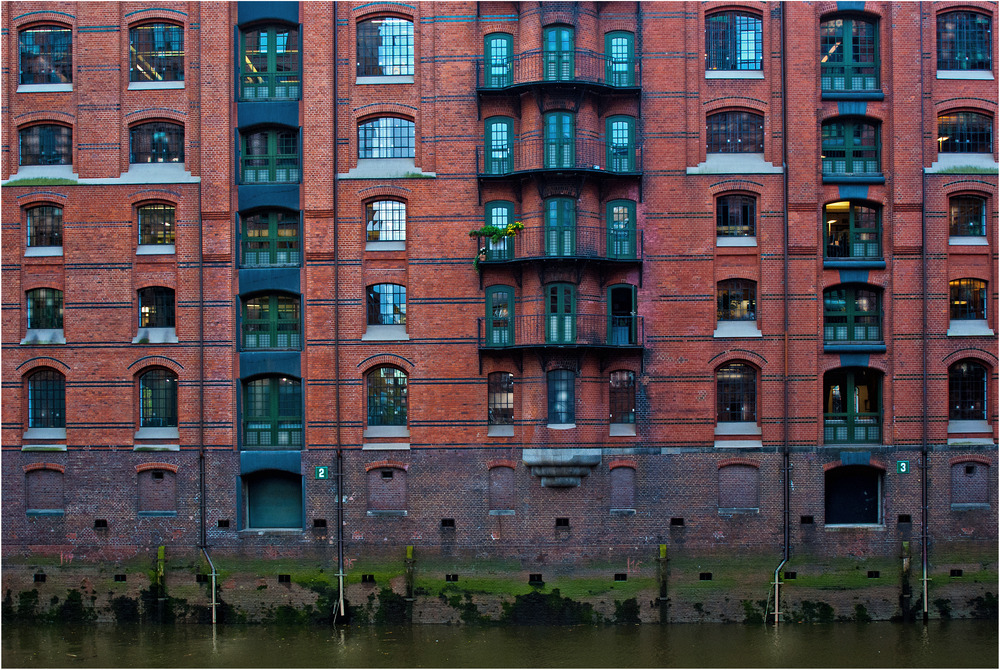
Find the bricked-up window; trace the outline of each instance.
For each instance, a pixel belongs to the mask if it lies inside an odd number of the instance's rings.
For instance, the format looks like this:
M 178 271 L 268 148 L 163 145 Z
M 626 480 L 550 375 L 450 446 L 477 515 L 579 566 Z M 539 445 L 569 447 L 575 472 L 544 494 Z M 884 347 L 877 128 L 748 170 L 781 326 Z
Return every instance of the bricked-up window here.
M 243 256 L 242 261 L 244 267 L 264 267 L 298 265 L 300 261 L 299 217 L 297 213 L 287 210 L 270 209 L 241 215 L 243 232 L 242 241 Z
M 57 289 L 49 288 L 40 288 L 27 291 L 27 329 L 63 329 L 63 292 Z
M 880 443 L 882 437 L 881 372 L 868 368 L 838 368 L 824 373 L 824 440 L 826 444 L 848 443 Z
M 378 117 L 358 124 L 358 135 L 359 159 L 400 158 L 415 158 L 415 131 L 414 122 L 410 120 L 396 117 Z
M 706 32 L 706 70 L 762 70 L 762 19 L 758 16 L 741 12 L 730 11 L 708 15 L 705 20 Z
M 545 200 L 543 204 L 544 212 L 546 256 L 575 256 L 576 244 L 576 200 L 568 197 L 553 197 Z
M 166 122 L 151 122 L 133 126 L 130 130 L 130 163 L 184 163 L 184 127 L 178 124 Z
M 42 368 L 27 376 L 28 422 L 28 428 L 65 428 L 65 377 L 58 371 L 48 368 Z
M 971 278 L 961 278 L 949 282 L 950 320 L 986 320 L 986 312 L 987 282 L 979 279 Z
M 55 84 L 72 82 L 72 30 L 66 27 L 54 25 L 44 25 L 24 29 L 19 32 L 20 76 L 20 84 Z
M 512 373 L 506 372 L 493 372 L 488 375 L 488 425 L 512 425 L 514 418 L 514 377 Z
M 20 147 L 20 165 L 24 166 L 41 165 L 72 165 L 72 129 L 66 126 L 50 124 L 40 124 L 24 128 L 19 131 Z
M 825 257 L 832 259 L 878 259 L 882 258 L 881 237 L 881 208 L 863 202 L 849 201 L 838 201 L 824 206 L 823 225 L 825 236 Z
M 634 33 L 625 31 L 615 31 L 605 34 L 605 83 L 612 86 L 635 86 L 635 79 Z
M 707 153 L 764 153 L 764 119 L 762 115 L 749 112 L 730 111 L 709 115 L 707 119 Z
M 544 168 L 572 168 L 575 164 L 575 144 L 576 140 L 575 125 L 575 114 L 567 111 L 547 112 L 544 117 Z
M 253 448 L 274 449 L 300 449 L 302 444 L 302 418 L 303 414 L 301 385 L 299 381 L 288 377 L 268 376 L 249 381 L 243 384 L 244 406 L 244 418 L 243 447 L 249 449 Z
M 140 409 L 140 427 L 178 427 L 178 378 L 172 371 L 160 368 L 155 368 L 141 375 L 139 379 Z
M 270 294 L 244 299 L 242 325 L 244 349 L 297 349 L 301 346 L 300 331 L 300 302 L 298 297 L 278 294 Z
M 367 203 L 365 207 L 366 229 L 366 241 L 406 241 L 406 203 L 393 200 L 381 200 Z
M 982 237 L 986 235 L 986 200 L 980 197 L 968 195 L 964 195 L 949 198 L 949 235 L 958 237 L 973 236 Z
M 489 469 L 489 505 L 491 510 L 513 510 L 515 505 L 514 484 L 515 469 L 505 466 L 499 466 Z
M 825 524 L 830 525 L 857 525 L 882 523 L 882 471 L 874 467 L 862 465 L 849 465 L 828 469 L 825 474 Z
M 756 282 L 744 279 L 731 279 L 717 282 L 717 321 L 756 321 Z
M 610 509 L 615 510 L 630 510 L 635 508 L 635 484 L 636 477 L 635 469 L 630 467 L 616 467 L 609 472 L 610 486 Z
M 137 213 L 140 245 L 173 245 L 175 241 L 176 227 L 175 214 L 176 210 L 173 205 L 159 204 L 149 204 L 137 208 Z
M 493 33 L 485 36 L 485 53 L 484 57 L 485 77 L 485 88 L 499 88 L 511 85 L 512 81 L 513 47 L 513 40 L 512 35 L 505 33 Z
M 138 511 L 140 514 L 147 513 L 153 513 L 172 512 L 176 510 L 176 474 L 169 470 L 146 470 L 137 474 Z
M 406 373 L 399 369 L 387 366 L 375 368 L 367 376 L 367 418 L 368 426 L 407 426 L 408 397 L 407 386 L 408 379 Z
M 514 132 L 513 119 L 501 116 L 495 116 L 486 119 L 484 123 L 485 151 L 485 174 L 507 174 L 513 170 L 513 144 Z
M 993 46 L 990 16 L 969 11 L 958 11 L 940 14 L 937 19 L 937 70 L 968 70 L 990 71 Z
M 26 509 L 29 514 L 36 513 L 62 513 L 64 509 L 64 475 L 59 470 L 47 469 L 41 469 L 31 470 L 25 474 L 25 495 Z
M 512 286 L 488 286 L 486 293 L 486 346 L 509 346 L 515 343 L 514 298 L 514 290 Z
M 129 32 L 130 62 L 130 82 L 151 82 L 184 81 L 184 30 L 182 26 L 165 23 L 151 23 L 130 27 Z
M 636 402 L 636 390 L 635 373 L 628 370 L 618 370 L 611 372 L 609 379 L 609 415 L 610 423 L 617 424 L 634 424 L 636 420 L 635 406 Z
M 744 195 L 725 195 L 719 197 L 717 201 L 717 237 L 753 237 L 756 233 L 756 198 Z
M 607 249 L 609 258 L 616 259 L 636 259 L 637 251 L 636 212 L 635 201 L 622 199 L 607 202 L 606 218 L 608 239 Z
M 357 24 L 357 76 L 389 76 L 414 74 L 414 34 L 412 21 L 400 18 L 388 17 L 362 21 Z
M 965 359 L 950 366 L 948 371 L 949 389 L 949 420 L 968 420 L 985 421 L 987 417 L 987 388 L 988 380 L 987 369 L 981 364 L 973 360 Z
M 138 290 L 139 304 L 139 328 L 175 328 L 175 308 L 174 291 L 166 287 L 150 287 Z
M 730 464 L 718 469 L 718 507 L 722 509 L 751 510 L 759 508 L 759 468 L 746 464 Z
M 543 32 L 543 57 L 544 79 L 548 81 L 568 81 L 574 79 L 575 72 L 574 30 L 571 26 L 558 25 L 545 28 Z
M 821 87 L 823 91 L 866 91 L 877 90 L 879 86 L 878 53 L 878 28 L 875 22 L 856 17 L 838 17 L 820 23 L 820 43 Z
M 406 325 L 406 287 L 398 284 L 375 284 L 367 287 L 367 324 L 380 326 L 399 325 Z
M 246 495 L 246 527 L 266 529 L 292 528 L 301 529 L 303 525 L 302 475 L 276 470 L 263 470 L 243 477 Z
M 407 474 L 405 470 L 398 468 L 385 467 L 372 469 L 367 472 L 368 494 L 368 510 L 377 511 L 401 511 L 407 509 Z
M 822 136 L 821 159 L 823 173 L 833 175 L 872 175 L 881 173 L 879 127 L 862 119 L 837 120 L 822 124 Z
M 27 237 L 27 247 L 62 246 L 62 238 L 63 222 L 62 217 L 63 211 L 61 207 L 48 205 L 43 205 L 30 208 L 26 210 Z
M 755 368 L 746 363 L 740 362 L 733 362 L 718 368 L 716 372 L 717 400 L 717 422 L 757 422 L 756 408 L 757 392 L 757 373 Z
M 992 119 L 986 115 L 974 112 L 955 112 L 938 116 L 938 153 L 992 153 L 993 147 L 993 126 Z
M 882 321 L 881 290 L 861 285 L 841 285 L 825 290 L 823 295 L 824 307 L 824 341 L 828 343 L 879 342 L 883 340 Z
M 974 461 L 955 462 L 951 467 L 951 505 L 988 505 L 990 501 L 990 489 L 995 486 L 990 476 L 990 469 L 988 465 Z
M 241 33 L 240 94 L 242 100 L 297 99 L 300 95 L 300 77 L 299 34 L 297 28 L 290 26 L 263 26 L 245 30 Z
M 564 369 L 558 369 L 547 372 L 548 412 L 548 424 L 575 424 L 575 374 L 572 370 Z
M 492 225 L 499 229 L 506 229 L 508 225 L 514 222 L 514 204 L 509 201 L 496 200 L 487 202 L 484 208 L 484 225 Z M 487 254 L 487 260 L 498 261 L 512 260 L 515 256 L 515 237 L 503 237 L 500 241 L 496 242 L 488 238 L 484 238 Z
M 245 133 L 241 137 L 241 176 L 243 184 L 264 183 L 279 183 L 298 182 L 300 177 L 300 161 L 297 131 L 275 128 Z

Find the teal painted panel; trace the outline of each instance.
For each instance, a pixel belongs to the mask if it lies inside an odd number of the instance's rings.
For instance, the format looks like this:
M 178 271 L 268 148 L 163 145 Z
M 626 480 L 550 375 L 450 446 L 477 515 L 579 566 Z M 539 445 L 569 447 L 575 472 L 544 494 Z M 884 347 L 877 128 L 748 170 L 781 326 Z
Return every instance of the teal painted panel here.
M 869 363 L 870 355 L 861 353 L 845 353 L 840 355 L 841 367 L 868 367 Z
M 842 184 L 838 187 L 840 199 L 853 199 L 857 198 L 864 199 L 868 198 L 869 185 Z
M 240 474 L 245 475 L 264 470 L 282 470 L 299 476 L 301 472 L 301 451 L 265 451 L 244 451 L 240 453 Z
M 870 465 L 871 452 L 867 451 L 854 451 L 850 452 L 842 451 L 840 454 L 840 458 L 842 465 L 862 465 L 866 466 Z
M 838 102 L 838 113 L 841 115 L 865 115 L 867 108 L 867 102 L 855 100 L 843 101 Z
M 855 282 L 866 283 L 868 282 L 869 271 L 866 269 L 840 269 L 839 272 L 841 283 Z
M 278 472 L 267 472 L 250 479 L 247 484 L 249 517 L 247 525 L 251 528 L 302 528 L 302 498 L 301 477 Z
M 837 11 L 841 12 L 854 11 L 861 12 L 865 10 L 865 2 L 862 0 L 845 0 L 837 2 Z

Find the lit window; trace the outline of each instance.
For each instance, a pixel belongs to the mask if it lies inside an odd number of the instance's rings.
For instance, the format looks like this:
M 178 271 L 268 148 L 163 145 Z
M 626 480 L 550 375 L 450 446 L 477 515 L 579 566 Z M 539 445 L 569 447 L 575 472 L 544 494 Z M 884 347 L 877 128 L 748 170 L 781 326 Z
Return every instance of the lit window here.
M 969 70 L 990 71 L 993 46 L 990 17 L 982 14 L 964 11 L 942 13 L 937 19 L 937 70 Z
M 19 33 L 20 71 L 20 84 L 72 83 L 72 31 L 68 28 L 49 25 L 23 29 Z
M 719 198 L 717 202 L 717 237 L 755 237 L 755 221 L 756 199 L 750 196 L 738 195 L 726 195 Z
M 175 243 L 176 226 L 175 221 L 175 207 L 171 205 L 155 204 L 142 206 L 137 209 L 139 234 L 139 245 L 171 245 Z
M 720 281 L 717 286 L 717 321 L 756 321 L 756 282 L 750 280 L 734 279 Z
M 300 93 L 299 34 L 297 28 L 285 26 L 266 26 L 246 30 L 241 34 L 242 56 L 240 63 L 241 85 L 240 90 L 241 100 L 297 99 Z
M 993 124 L 991 119 L 986 115 L 973 112 L 956 112 L 938 116 L 938 153 L 992 153 Z
M 986 293 L 987 283 L 982 280 L 971 278 L 961 278 L 949 282 L 950 307 L 950 320 L 986 320 Z
M 184 81 L 184 30 L 182 26 L 164 23 L 152 23 L 132 27 L 129 31 L 130 59 L 130 82 Z
M 358 135 L 359 159 L 380 158 L 415 158 L 415 145 L 414 122 L 409 120 L 395 117 L 380 117 L 358 124 Z
M 881 209 L 861 202 L 841 201 L 824 205 L 825 256 L 829 259 L 840 259 L 869 260 L 882 258 L 881 243 Z
M 178 124 L 164 122 L 143 123 L 130 129 L 130 163 L 184 163 L 184 127 Z
M 760 17 L 739 12 L 722 12 L 707 16 L 705 21 L 706 29 L 706 70 L 762 70 L 762 21 Z
M 414 34 L 412 21 L 399 18 L 388 17 L 368 20 L 359 22 L 357 26 L 357 76 L 379 76 L 414 75 Z

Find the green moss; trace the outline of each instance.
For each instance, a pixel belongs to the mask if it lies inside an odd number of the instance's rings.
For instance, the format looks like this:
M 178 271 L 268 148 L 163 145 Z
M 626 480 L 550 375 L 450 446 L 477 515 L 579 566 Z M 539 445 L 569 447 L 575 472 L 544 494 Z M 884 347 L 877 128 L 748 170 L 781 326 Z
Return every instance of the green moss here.
M 998 172 L 994 169 L 977 166 L 954 166 L 943 169 L 935 170 L 935 174 L 995 174 Z
M 402 177 L 405 178 L 430 179 L 436 178 L 434 175 L 425 174 L 421 172 L 408 172 Z
M 561 595 L 559 589 L 553 589 L 551 593 L 545 594 L 537 591 L 524 595 L 516 596 L 513 603 L 503 603 L 502 622 L 517 625 L 559 625 L 590 624 L 596 622 L 596 615 L 589 603 L 580 603 Z
M 26 178 L 9 181 L 4 184 L 5 187 L 20 186 L 34 186 L 57 185 L 75 185 L 79 183 L 76 180 L 64 178 L 37 177 L 33 178 Z
M 636 598 L 631 598 L 624 601 L 615 600 L 615 623 L 620 624 L 637 624 L 641 623 L 639 616 L 639 606 Z

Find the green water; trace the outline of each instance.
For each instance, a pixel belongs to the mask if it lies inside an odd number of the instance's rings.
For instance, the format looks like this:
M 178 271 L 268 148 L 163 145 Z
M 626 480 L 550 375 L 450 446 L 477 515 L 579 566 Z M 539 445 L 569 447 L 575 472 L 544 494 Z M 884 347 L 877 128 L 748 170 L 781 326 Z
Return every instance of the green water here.
M 341 629 L 252 626 L 134 626 L 91 625 L 76 627 L 5 625 L 2 630 L 2 667 L 171 667 L 334 667 L 338 668 L 485 667 L 669 667 L 998 667 L 998 622 L 962 620 L 918 624 L 870 623 L 866 624 L 784 625 L 779 628 L 733 624 L 688 624 L 603 627 L 470 627 L 426 625 L 398 628 L 354 627 Z

